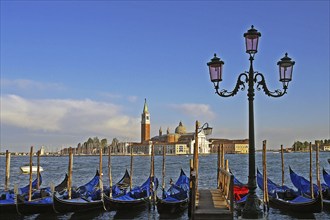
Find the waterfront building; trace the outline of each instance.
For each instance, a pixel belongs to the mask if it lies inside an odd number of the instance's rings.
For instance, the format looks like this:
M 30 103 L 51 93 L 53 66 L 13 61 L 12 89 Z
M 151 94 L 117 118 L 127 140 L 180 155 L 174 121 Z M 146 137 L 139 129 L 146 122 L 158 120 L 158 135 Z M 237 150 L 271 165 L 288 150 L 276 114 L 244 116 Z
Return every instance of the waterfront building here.
M 178 126 L 175 128 L 175 132 L 171 133 L 169 127 L 167 130 L 166 134 L 162 134 L 162 130 L 160 127 L 159 131 L 159 135 L 157 136 L 152 137 L 151 140 L 152 141 L 159 144 L 171 146 L 176 149 L 178 146 L 178 150 L 174 150 L 179 154 L 193 154 L 193 151 L 195 143 L 195 132 L 187 132 L 185 127 L 181 121 L 180 121 Z M 198 145 L 199 153 L 202 154 L 209 154 L 210 152 L 210 143 L 207 139 L 205 134 L 202 130 L 198 135 Z
M 167 133 L 163 135 L 162 128 L 159 129 L 159 135 L 150 138 L 150 115 L 147 103 L 145 99 L 143 110 L 141 117 L 141 143 L 132 143 L 133 153 L 136 154 L 142 154 L 151 155 L 151 147 L 153 143 L 156 155 L 161 154 L 163 146 L 165 146 L 167 154 L 172 155 L 189 154 L 193 154 L 194 145 L 195 143 L 195 132 L 187 132 L 186 128 L 180 120 L 178 127 L 175 128 L 174 133 L 171 133 L 169 128 L 167 128 Z M 205 134 L 203 130 L 198 134 L 198 148 L 200 154 L 210 154 L 210 143 L 207 139 Z
M 246 154 L 248 153 L 249 145 L 249 140 L 247 139 L 240 140 L 242 139 L 234 140 L 224 139 L 220 139 L 212 138 L 214 139 L 210 139 L 211 145 L 211 151 L 212 153 L 216 153 L 219 146 L 219 145 L 223 144 L 224 148 L 224 153 L 229 154 Z
M 321 149 L 319 150 L 324 151 L 330 151 L 330 143 L 329 145 L 325 145 L 321 146 Z

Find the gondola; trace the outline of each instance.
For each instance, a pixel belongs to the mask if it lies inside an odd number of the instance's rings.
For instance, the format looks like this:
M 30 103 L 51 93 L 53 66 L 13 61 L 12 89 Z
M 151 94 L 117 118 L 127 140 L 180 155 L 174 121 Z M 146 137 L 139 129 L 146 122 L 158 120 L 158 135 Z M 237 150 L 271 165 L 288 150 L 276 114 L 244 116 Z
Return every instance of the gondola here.
M 327 189 L 323 191 L 323 210 L 329 212 L 330 212 L 330 173 L 329 175 L 323 167 L 323 178 L 325 182 L 326 183 L 321 185 L 325 186 L 325 189 Z
M 171 185 L 167 191 L 163 189 L 162 198 L 157 198 L 157 209 L 160 214 L 171 214 L 178 213 L 183 211 L 188 207 L 189 191 L 189 179 L 186 175 L 182 169 L 181 170 L 180 175 L 178 179 L 175 184 L 171 184 Z
M 116 197 L 120 196 L 126 193 L 127 188 L 130 186 L 130 176 L 127 170 L 127 168 L 124 175 L 115 185 L 112 186 L 111 196 Z M 103 192 L 104 194 L 104 196 L 110 196 L 110 187 L 106 187 Z
M 53 209 L 53 204 L 52 191 L 50 187 L 46 187 L 48 188 L 42 188 L 33 192 L 32 195 L 31 201 L 28 201 L 28 197 L 25 193 L 24 195 L 20 194 L 17 195 L 17 202 L 16 204 L 17 208 L 17 212 L 22 215 L 27 215 L 41 213 L 50 213 L 54 212 Z M 59 193 L 63 193 L 67 186 L 68 176 L 66 173 L 65 177 L 62 182 L 55 187 L 54 186 L 54 191 Z
M 151 183 L 156 191 L 157 187 L 158 189 L 158 179 L 154 177 L 149 177 L 141 186 L 133 188 L 133 189 L 123 195 L 117 197 L 113 197 L 111 198 L 105 195 L 104 198 L 104 202 L 106 207 L 110 207 L 112 211 L 113 210 L 118 210 L 129 209 L 138 208 L 144 206 L 149 203 L 151 195 L 152 195 L 151 188 Z
M 290 166 L 290 175 L 291 181 L 296 188 L 297 188 L 300 193 L 309 197 L 311 196 L 310 186 L 310 181 L 309 181 L 302 176 L 299 175 L 294 172 Z M 321 188 L 323 205 L 323 210 L 328 211 L 330 211 L 330 189 L 327 183 L 325 184 L 321 184 Z M 317 185 L 313 184 L 314 197 L 317 197 L 319 194 L 319 189 Z M 323 168 L 323 176 L 325 176 L 325 181 L 327 178 L 327 173 Z
M 330 186 L 330 174 L 326 172 L 326 171 L 323 167 L 323 178 L 325 182 L 325 183 L 329 188 Z
M 234 176 L 234 199 L 236 206 L 244 206 L 246 201 L 249 190 L 247 184 L 244 184 L 241 182 Z
M 308 198 L 299 194 L 298 192 L 284 185 L 282 186 L 278 185 L 272 181 L 267 177 L 267 182 L 269 199 L 270 205 L 283 211 L 296 212 L 313 213 L 322 212 L 322 201 L 320 195 L 314 199 Z M 259 188 L 263 190 L 263 175 L 257 169 L 257 183 Z
M 0 192 L 0 212 L 1 214 L 6 213 L 16 213 L 15 193 L 14 190 L 10 190 L 8 191 L 4 191 Z M 27 186 L 20 188 L 19 188 L 17 193 L 20 194 L 25 195 L 23 194 L 28 194 L 29 190 L 29 183 Z M 32 183 L 32 189 L 36 189 L 38 184 L 38 178 L 36 178 Z M 42 178 L 40 173 L 39 175 L 39 184 L 40 186 L 42 182 Z
M 69 199 L 67 189 L 61 196 L 57 191 L 53 195 L 53 208 L 56 213 L 79 212 L 84 212 L 97 209 L 103 209 L 103 202 L 101 199 L 101 192 L 99 188 L 98 189 L 100 176 L 97 170 L 93 179 L 86 184 L 81 186 L 76 189 L 72 188 L 71 199 Z

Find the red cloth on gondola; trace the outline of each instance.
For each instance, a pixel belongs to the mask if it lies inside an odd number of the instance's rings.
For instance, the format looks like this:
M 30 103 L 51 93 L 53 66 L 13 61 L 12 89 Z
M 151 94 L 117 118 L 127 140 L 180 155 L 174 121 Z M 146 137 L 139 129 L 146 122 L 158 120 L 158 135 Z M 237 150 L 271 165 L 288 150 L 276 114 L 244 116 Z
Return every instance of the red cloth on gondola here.
M 243 197 L 248 194 L 249 189 L 245 186 L 234 186 L 234 195 L 235 201 L 236 201 L 240 200 Z

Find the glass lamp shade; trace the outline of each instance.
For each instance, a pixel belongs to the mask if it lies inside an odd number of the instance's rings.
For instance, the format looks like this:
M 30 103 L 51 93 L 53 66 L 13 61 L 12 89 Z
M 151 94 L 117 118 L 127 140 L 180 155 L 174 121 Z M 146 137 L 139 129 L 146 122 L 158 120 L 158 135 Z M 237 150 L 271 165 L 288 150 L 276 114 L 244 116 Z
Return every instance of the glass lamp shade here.
M 280 80 L 283 84 L 284 87 L 287 87 L 289 82 L 292 80 L 293 67 L 295 63 L 293 60 L 292 62 L 290 57 L 289 59 L 287 52 L 285 55 L 277 64 L 279 67 Z
M 211 60 L 211 61 L 207 63 L 207 64 L 209 68 L 210 80 L 214 83 L 222 81 L 222 67 L 224 63 L 224 62 L 220 60 L 221 59 L 217 57 L 215 53 L 214 56 Z
M 212 127 L 208 127 L 207 125 L 207 127 L 203 129 L 205 135 L 208 136 L 206 135 L 211 135 L 212 133 L 213 128 Z
M 251 29 L 250 29 L 245 33 L 244 34 L 246 46 L 246 53 L 253 54 L 257 53 L 258 46 L 258 42 L 259 38 L 261 35 L 261 33 L 256 30 L 252 24 Z

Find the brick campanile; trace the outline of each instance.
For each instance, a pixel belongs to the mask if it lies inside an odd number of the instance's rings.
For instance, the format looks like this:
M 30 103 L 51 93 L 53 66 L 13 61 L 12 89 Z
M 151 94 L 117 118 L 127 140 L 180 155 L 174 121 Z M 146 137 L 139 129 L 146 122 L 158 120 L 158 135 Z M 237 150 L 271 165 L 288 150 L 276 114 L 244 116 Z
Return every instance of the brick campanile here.
M 150 140 L 150 115 L 149 113 L 147 103 L 145 98 L 145 101 L 143 111 L 141 117 L 142 118 L 141 123 L 141 143 L 145 142 L 146 141 Z

